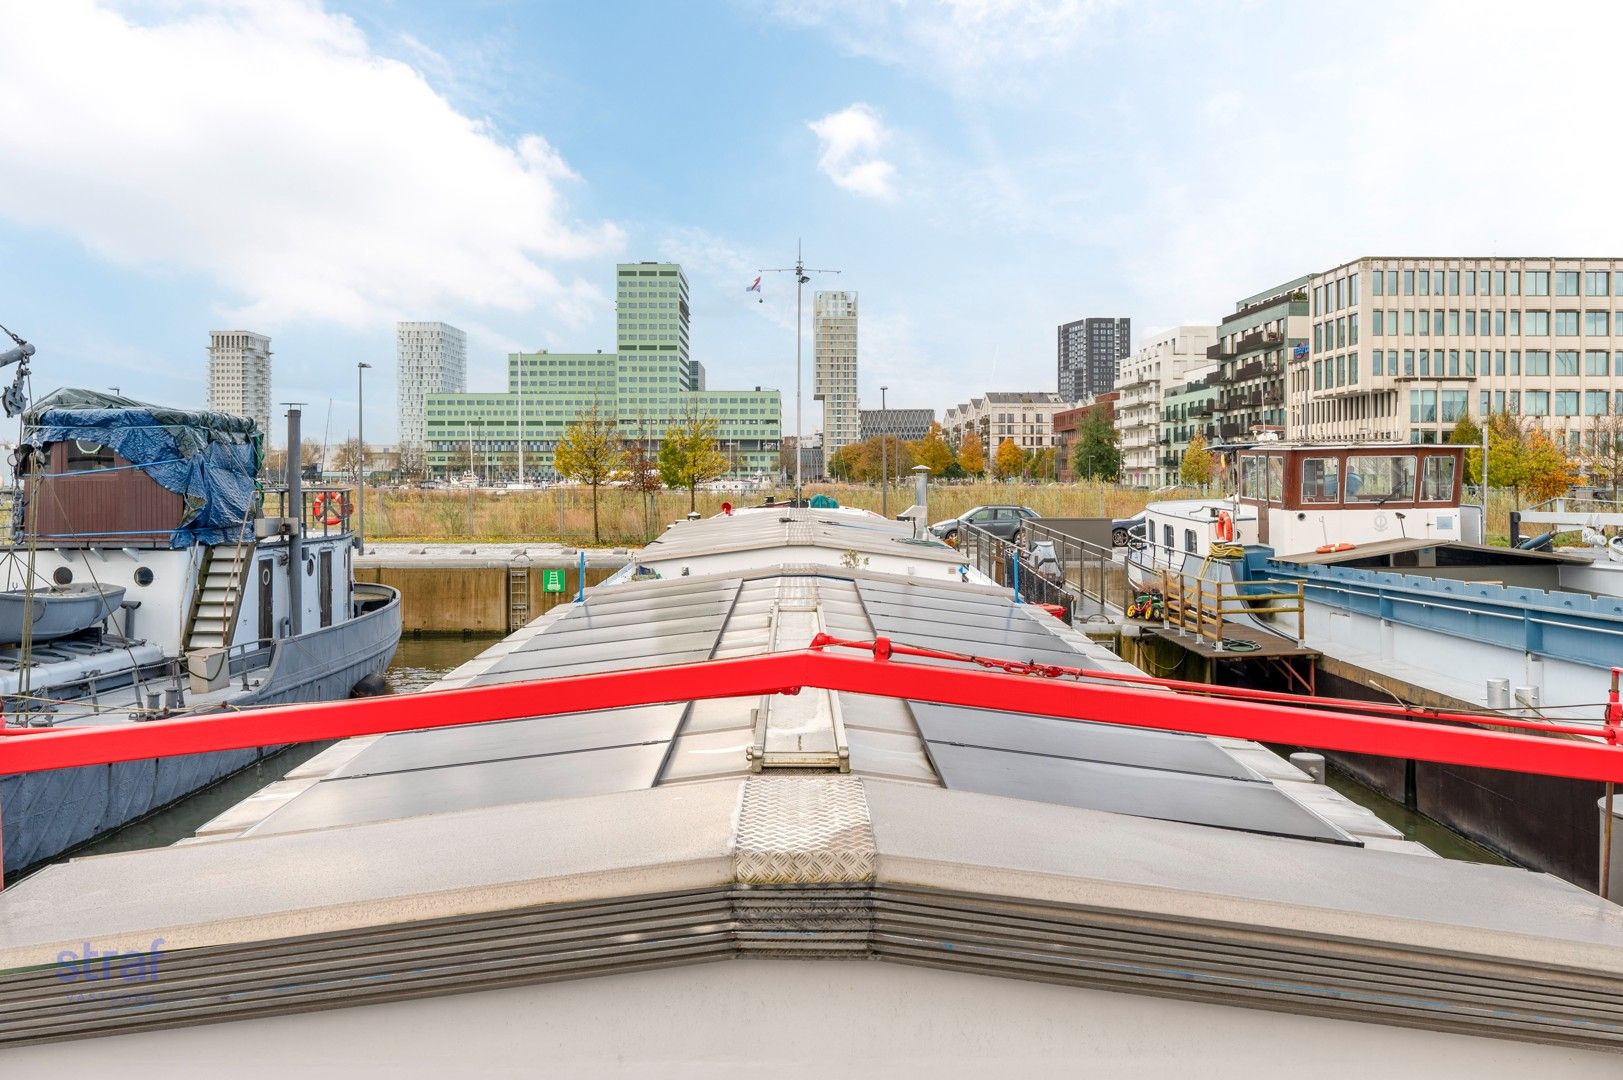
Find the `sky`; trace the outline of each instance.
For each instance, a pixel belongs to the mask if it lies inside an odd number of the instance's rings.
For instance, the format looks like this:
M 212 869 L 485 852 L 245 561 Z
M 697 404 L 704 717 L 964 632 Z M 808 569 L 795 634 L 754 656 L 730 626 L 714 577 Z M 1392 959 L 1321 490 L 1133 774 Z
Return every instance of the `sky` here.
M 795 324 L 791 275 L 766 274 L 760 299 L 744 290 L 759 270 L 792 265 L 799 245 L 819 287 L 860 293 L 859 389 L 864 405 L 943 409 L 987 390 L 1054 390 L 1056 325 L 1083 316 L 1131 316 L 1134 342 L 1181 323 L 1216 323 L 1243 296 L 1362 255 L 1620 255 L 1618 188 L 1623 141 L 1610 136 L 1623 5 L 1570 2 L 1171 3 L 1154 0 L 852 0 L 580 3 L 374 0 L 58 0 L 0 4 L 0 322 L 35 343 L 35 396 L 61 385 L 108 387 L 164 405 L 202 405 L 210 329 L 251 329 L 273 337 L 275 400 L 306 402 L 305 429 L 344 439 L 357 423 L 356 363 L 365 361 L 367 441 L 390 442 L 395 432 L 394 322 L 443 319 L 469 333 L 469 390 L 502 390 L 507 351 L 612 349 L 614 263 L 650 259 L 681 261 L 693 287 L 692 344 L 713 388 L 778 386 L 793 431 Z M 807 428 L 818 428 L 806 334 Z

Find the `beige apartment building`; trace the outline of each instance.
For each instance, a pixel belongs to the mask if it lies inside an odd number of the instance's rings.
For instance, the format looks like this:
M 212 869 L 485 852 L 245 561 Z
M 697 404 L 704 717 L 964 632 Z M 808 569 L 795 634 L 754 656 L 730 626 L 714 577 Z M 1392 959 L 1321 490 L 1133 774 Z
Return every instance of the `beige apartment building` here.
M 989 460 L 1004 439 L 1011 439 L 1024 451 L 1037 451 L 1055 446 L 1054 414 L 1070 407 L 1056 392 L 989 392 L 947 409 L 943 419 L 943 428 L 950 443 L 955 446 L 960 445 L 965 435 L 973 429 L 979 436 Z
M 1561 438 L 1570 452 L 1580 455 L 1593 447 L 1597 431 L 1606 430 L 1623 411 L 1623 258 L 1364 257 L 1311 277 L 1312 341 L 1307 354 L 1289 365 L 1290 432 L 1313 439 L 1390 439 L 1419 443 L 1446 442 L 1460 417 L 1476 419 L 1502 411 L 1530 418 Z
M 1123 361 L 1116 381 L 1115 424 L 1119 432 L 1122 458 L 1121 482 L 1136 486 L 1158 486 L 1166 482 L 1167 471 L 1162 452 L 1163 388 L 1182 385 L 1189 373 L 1210 364 L 1206 352 L 1216 344 L 1217 327 L 1210 325 L 1184 325 L 1154 336 Z

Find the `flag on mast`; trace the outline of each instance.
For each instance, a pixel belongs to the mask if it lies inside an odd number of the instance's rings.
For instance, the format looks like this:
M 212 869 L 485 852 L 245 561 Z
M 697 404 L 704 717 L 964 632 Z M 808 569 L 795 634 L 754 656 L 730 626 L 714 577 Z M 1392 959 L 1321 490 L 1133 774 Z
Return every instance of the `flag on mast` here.
M 753 291 L 759 293 L 761 290 L 761 275 L 757 275 L 751 284 L 747 286 L 746 291 Z

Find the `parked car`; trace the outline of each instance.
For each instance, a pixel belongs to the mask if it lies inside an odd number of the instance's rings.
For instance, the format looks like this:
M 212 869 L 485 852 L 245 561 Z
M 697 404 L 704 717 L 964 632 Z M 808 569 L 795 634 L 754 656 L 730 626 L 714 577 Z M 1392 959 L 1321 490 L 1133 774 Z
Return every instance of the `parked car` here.
M 1132 537 L 1143 538 L 1145 534 L 1146 516 L 1144 512 L 1140 513 L 1129 518 L 1113 520 L 1111 534 L 1112 546 L 1118 548 L 1128 546 Z
M 931 533 L 949 545 L 957 547 L 960 527 L 966 524 L 972 525 L 1002 539 L 1018 544 L 1021 533 L 1021 526 L 1025 521 L 1041 517 L 1036 511 L 1028 507 L 1012 505 L 990 505 L 975 507 L 955 518 L 936 523 L 930 526 Z

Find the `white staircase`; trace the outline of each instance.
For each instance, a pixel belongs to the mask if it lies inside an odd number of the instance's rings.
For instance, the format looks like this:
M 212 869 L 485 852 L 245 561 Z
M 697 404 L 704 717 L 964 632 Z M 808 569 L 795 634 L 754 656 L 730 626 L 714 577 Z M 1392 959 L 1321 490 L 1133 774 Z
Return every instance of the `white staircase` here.
M 253 543 L 215 545 L 206 550 L 201 575 L 200 588 L 187 635 L 186 650 L 224 648 L 230 644 L 239 607 L 243 578 L 253 561 Z

